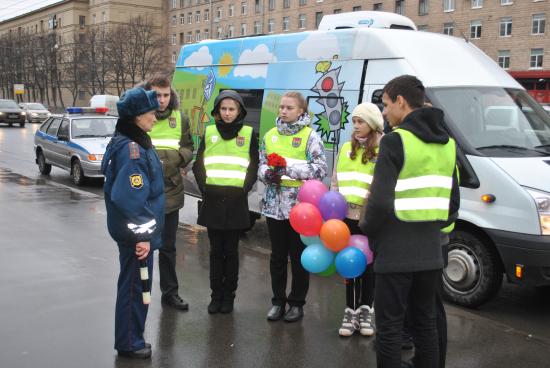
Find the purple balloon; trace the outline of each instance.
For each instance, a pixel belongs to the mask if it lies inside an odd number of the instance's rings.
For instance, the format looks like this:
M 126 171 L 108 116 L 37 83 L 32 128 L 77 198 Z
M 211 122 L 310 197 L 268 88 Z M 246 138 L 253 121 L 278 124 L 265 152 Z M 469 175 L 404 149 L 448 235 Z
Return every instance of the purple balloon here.
M 321 181 L 317 180 L 307 180 L 301 187 L 298 194 L 297 198 L 299 202 L 305 202 L 318 206 L 319 199 L 329 190 Z
M 367 264 L 371 264 L 373 260 L 373 254 L 370 248 L 368 239 L 365 235 L 361 235 L 357 234 L 358 235 L 352 235 L 350 238 L 349 242 L 349 246 L 359 249 L 366 257 L 367 259 Z
M 336 191 L 329 191 L 323 195 L 319 201 L 318 207 L 324 220 L 335 219 L 343 220 L 347 216 L 348 206 L 345 197 L 340 193 Z

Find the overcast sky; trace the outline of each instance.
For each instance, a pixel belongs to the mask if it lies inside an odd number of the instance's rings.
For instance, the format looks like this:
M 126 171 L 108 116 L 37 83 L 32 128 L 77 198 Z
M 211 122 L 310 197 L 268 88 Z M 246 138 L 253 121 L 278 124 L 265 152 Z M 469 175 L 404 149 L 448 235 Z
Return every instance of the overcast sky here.
M 63 0 L 0 0 L 0 22 L 9 18 L 29 12 L 43 7 L 57 2 L 61 2 Z

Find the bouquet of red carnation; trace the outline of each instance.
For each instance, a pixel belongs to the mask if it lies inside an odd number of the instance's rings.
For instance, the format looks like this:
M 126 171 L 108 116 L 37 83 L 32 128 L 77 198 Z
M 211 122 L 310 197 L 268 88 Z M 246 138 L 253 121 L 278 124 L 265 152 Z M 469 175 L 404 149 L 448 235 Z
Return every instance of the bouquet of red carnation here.
M 268 166 L 272 167 L 276 170 L 279 169 L 286 168 L 286 162 L 285 158 L 281 156 L 276 153 L 272 153 L 267 156 L 267 162 Z

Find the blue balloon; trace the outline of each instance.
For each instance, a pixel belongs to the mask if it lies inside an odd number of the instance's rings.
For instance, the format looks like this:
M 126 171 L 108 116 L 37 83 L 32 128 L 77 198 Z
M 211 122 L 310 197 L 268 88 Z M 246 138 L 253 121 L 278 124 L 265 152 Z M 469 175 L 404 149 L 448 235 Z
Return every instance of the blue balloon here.
M 331 265 L 334 259 L 334 255 L 331 251 L 326 248 L 321 244 L 313 244 L 304 249 L 301 256 L 301 263 L 304 268 L 309 272 L 314 273 L 319 273 L 324 271 L 328 269 Z
M 337 219 L 342 220 L 346 217 L 348 209 L 348 205 L 346 200 L 344 196 L 340 193 L 336 191 L 329 191 L 323 195 L 319 201 L 318 207 L 324 220 L 327 221 L 330 219 Z
M 352 247 L 347 247 L 340 251 L 336 256 L 335 262 L 337 271 L 341 276 L 348 279 L 358 277 L 363 274 L 365 270 L 367 265 L 367 261 L 366 257 L 362 251 L 356 248 Z
M 308 236 L 300 235 L 301 241 L 307 246 L 315 244 L 321 244 L 321 240 L 320 240 L 319 236 Z

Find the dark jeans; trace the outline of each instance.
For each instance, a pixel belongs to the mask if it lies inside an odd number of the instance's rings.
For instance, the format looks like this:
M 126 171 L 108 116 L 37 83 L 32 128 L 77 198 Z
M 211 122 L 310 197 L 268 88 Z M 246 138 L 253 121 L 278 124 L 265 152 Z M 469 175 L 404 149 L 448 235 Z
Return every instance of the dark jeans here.
M 270 261 L 270 270 L 273 294 L 272 305 L 284 306 L 287 302 L 291 306 L 304 306 L 305 300 L 309 286 L 309 273 L 305 270 L 301 264 L 301 253 L 305 247 L 298 234 L 291 227 L 289 220 L 278 220 L 268 217 L 267 220 L 268 231 L 271 242 L 272 250 Z M 286 296 L 287 274 L 287 266 L 289 255 L 291 264 L 292 278 L 290 295 Z
M 178 294 L 178 282 L 176 272 L 176 237 L 179 221 L 179 210 L 178 210 L 165 215 L 165 222 L 162 234 L 162 245 L 159 251 L 159 269 L 160 287 L 163 297 Z
M 217 230 L 208 228 L 208 235 L 210 242 L 210 286 L 212 291 L 211 298 L 217 300 L 234 298 L 238 283 L 239 263 L 238 245 L 239 241 L 239 236 L 242 230 Z
M 410 310 L 410 329 L 415 347 L 415 356 L 413 360 L 415 368 L 437 368 L 439 363 L 439 355 L 438 336 L 436 326 L 435 298 L 437 285 L 441 276 L 441 270 L 426 271 L 407 273 L 376 274 L 376 284 L 375 297 L 376 311 L 375 315 L 377 330 L 377 368 L 399 368 L 401 364 L 401 347 L 404 318 L 408 307 Z
M 351 309 L 355 310 L 362 305 L 372 306 L 374 298 L 374 287 L 375 283 L 373 267 L 373 262 L 367 266 L 367 267 L 364 273 L 359 277 L 352 279 L 345 279 L 346 289 L 346 306 Z M 363 234 L 358 226 L 358 220 L 353 220 L 346 217 L 344 220 L 353 235 L 358 234 Z

